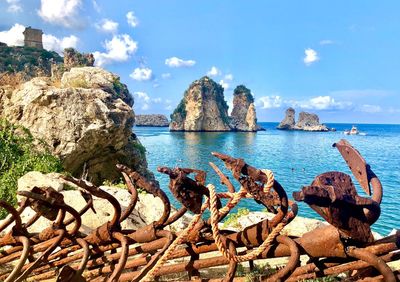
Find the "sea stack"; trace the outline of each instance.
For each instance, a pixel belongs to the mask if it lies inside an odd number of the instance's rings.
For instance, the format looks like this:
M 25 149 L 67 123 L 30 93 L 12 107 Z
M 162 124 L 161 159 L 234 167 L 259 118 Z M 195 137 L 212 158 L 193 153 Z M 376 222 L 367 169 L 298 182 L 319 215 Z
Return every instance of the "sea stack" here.
M 277 129 L 286 130 L 290 130 L 313 131 L 317 131 L 322 132 L 329 131 L 329 128 L 325 125 L 319 123 L 319 118 L 316 114 L 304 112 L 300 112 L 298 122 L 295 122 L 295 110 L 292 108 L 288 108 L 286 111 L 285 117 L 277 127 Z
M 230 125 L 233 131 L 239 131 L 253 131 L 251 132 L 257 131 L 257 121 L 255 108 L 254 103 L 254 98 L 249 89 L 243 85 L 240 85 L 235 88 L 233 97 L 233 109 L 231 115 L 231 121 Z
M 304 112 L 300 112 L 298 121 L 295 126 L 294 128 L 295 130 L 314 131 L 329 131 L 329 129 L 325 126 L 327 125 L 320 124 L 319 119 L 319 118 L 316 114 Z
M 228 106 L 225 100 L 224 101 L 223 87 L 208 77 L 206 75 L 200 79 L 193 82 L 186 91 L 183 98 L 171 116 L 170 131 L 232 131 L 229 125 Z
M 285 117 L 280 123 L 277 128 L 277 129 L 288 130 L 293 130 L 295 125 L 295 110 L 291 107 L 287 109 L 285 113 Z

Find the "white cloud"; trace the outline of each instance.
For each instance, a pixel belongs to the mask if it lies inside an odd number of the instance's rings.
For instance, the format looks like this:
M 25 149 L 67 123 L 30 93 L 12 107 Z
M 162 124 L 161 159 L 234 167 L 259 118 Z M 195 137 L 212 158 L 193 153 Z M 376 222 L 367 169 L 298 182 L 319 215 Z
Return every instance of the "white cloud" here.
M 221 72 L 217 67 L 213 66 L 212 66 L 210 70 L 207 73 L 208 76 L 217 76 L 221 74 Z
M 375 113 L 382 112 L 382 108 L 378 105 L 374 105 L 365 104 L 361 106 L 360 106 L 359 110 L 363 112 L 370 113 Z
M 164 73 L 162 75 L 161 73 L 161 77 L 164 79 L 168 79 L 171 78 L 171 73 Z
M 109 19 L 104 19 L 95 25 L 97 29 L 103 32 L 108 33 L 116 33 L 118 29 L 119 24 L 116 22 Z
M 400 113 L 400 109 L 399 108 L 389 107 L 387 111 L 389 112 L 387 113 L 393 114 Z
M 356 99 L 364 100 L 366 98 L 372 98 L 370 97 L 380 98 L 397 95 L 398 94 L 394 91 L 387 90 L 369 89 L 349 89 L 351 90 L 346 90 L 334 91 L 330 92 L 330 95 L 341 98 Z
M 287 101 L 287 105 L 288 104 L 293 107 L 299 107 L 303 109 L 318 110 L 337 110 L 348 109 L 353 105 L 351 104 L 353 103 L 344 101 L 338 102 L 332 97 L 330 96 L 316 96 L 318 97 L 311 98 L 308 100 L 304 100 L 300 101 L 292 100 Z
M 64 49 L 67 48 L 76 48 L 77 46 L 78 41 L 79 41 L 77 37 L 73 35 L 67 36 L 69 37 L 58 38 L 50 34 L 43 34 L 43 45 L 44 49 L 54 51 L 60 54 L 62 54 Z
M 230 85 L 227 81 L 223 80 L 220 80 L 219 83 L 224 89 L 224 90 L 228 90 L 230 86 Z
M 176 68 L 181 67 L 191 67 L 195 65 L 196 63 L 196 61 L 192 60 L 184 60 L 177 57 L 170 57 L 172 58 L 167 58 L 165 61 L 165 63 L 167 66 Z
M 136 16 L 135 16 L 133 11 L 129 11 L 126 15 L 127 21 L 130 26 L 135 27 L 139 24 L 139 22 Z
M 228 81 L 232 81 L 233 79 L 233 75 L 231 74 L 226 74 L 224 77 L 224 79 Z
M 149 68 L 135 68 L 133 72 L 129 76 L 135 80 L 140 81 L 147 81 L 151 79 L 152 77 L 152 70 Z
M 23 25 L 16 23 L 9 30 L 1 31 L 0 34 L 0 42 L 6 43 L 9 46 L 19 46 L 24 45 L 24 39 L 23 30 L 24 32 L 25 28 Z
M 317 96 L 319 97 L 312 98 L 307 102 L 305 104 L 301 105 L 303 108 L 310 108 L 319 110 L 323 110 L 331 108 L 339 107 L 343 106 L 339 103 L 335 102 L 335 99 L 329 96 Z
M 7 12 L 14 13 L 18 13 L 23 11 L 22 4 L 21 6 L 20 0 L 6 0 L 6 1 L 9 5 L 7 9 Z
M 326 40 L 322 40 L 318 43 L 321 45 L 331 45 L 335 43 L 333 40 L 325 39 Z
M 138 103 L 136 103 L 134 104 L 139 104 L 141 109 L 144 110 L 148 110 L 151 106 L 151 104 L 160 104 L 164 103 L 167 107 L 170 106 L 171 102 L 171 101 L 167 99 L 168 100 L 163 101 L 163 100 L 161 97 L 151 98 L 147 93 L 138 91 L 139 92 L 134 92 L 133 94 Z
M 38 15 L 45 21 L 52 24 L 59 25 L 69 28 L 80 27 L 82 24 L 81 18 L 78 14 L 79 10 L 82 5 L 82 0 L 41 0 L 41 5 Z
M 353 105 L 351 102 L 342 101 L 338 102 L 333 97 L 329 96 L 319 96 L 304 100 L 283 99 L 280 95 L 272 95 L 270 96 L 265 96 L 261 97 L 256 100 L 256 106 L 262 109 L 269 109 L 274 108 L 289 107 L 300 108 L 306 110 L 336 110 L 351 109 Z
M 256 105 L 262 108 L 263 109 L 278 108 L 282 106 L 283 105 L 283 101 L 281 97 L 278 95 L 273 95 L 271 96 L 265 96 L 261 97 L 256 101 Z
M 305 56 L 303 60 L 306 65 L 308 66 L 315 62 L 319 60 L 319 59 L 318 55 L 316 51 L 310 48 L 306 48 L 308 49 L 305 49 Z
M 94 9 L 95 9 L 97 13 L 100 13 L 101 9 L 96 0 L 92 0 L 92 4 Z
M 128 60 L 130 56 L 136 52 L 137 48 L 137 43 L 130 36 L 126 34 L 120 35 L 114 35 L 111 41 L 105 41 L 104 46 L 107 52 L 101 52 L 97 51 L 93 53 L 95 60 L 95 66 L 103 66 L 115 62 L 122 62 Z
M 150 102 L 150 98 L 147 93 L 143 92 L 141 92 L 137 91 L 139 92 L 134 92 L 133 95 L 137 97 L 140 100 L 146 102 Z

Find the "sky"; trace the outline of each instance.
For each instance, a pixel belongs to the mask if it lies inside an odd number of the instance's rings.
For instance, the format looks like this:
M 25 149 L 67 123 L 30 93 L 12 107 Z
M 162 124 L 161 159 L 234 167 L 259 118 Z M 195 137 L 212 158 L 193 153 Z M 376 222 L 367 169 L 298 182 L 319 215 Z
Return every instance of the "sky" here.
M 73 47 L 82 52 L 94 54 L 97 65 L 118 74 L 127 85 L 135 100 L 134 110 L 136 114 L 162 113 L 168 116 L 180 101 L 191 82 L 207 75 L 224 87 L 225 98 L 232 109 L 232 97 L 234 88 L 242 83 L 251 90 L 255 98 L 258 121 L 280 121 L 284 116 L 285 109 L 291 106 L 298 112 L 303 111 L 318 113 L 321 122 L 368 123 L 400 123 L 400 1 L 339 0 L 331 1 L 208 0 L 197 1 L 189 0 L 0 0 L 0 41 L 12 45 L 22 45 L 24 25 L 43 29 L 44 48 L 62 53 L 63 48 Z

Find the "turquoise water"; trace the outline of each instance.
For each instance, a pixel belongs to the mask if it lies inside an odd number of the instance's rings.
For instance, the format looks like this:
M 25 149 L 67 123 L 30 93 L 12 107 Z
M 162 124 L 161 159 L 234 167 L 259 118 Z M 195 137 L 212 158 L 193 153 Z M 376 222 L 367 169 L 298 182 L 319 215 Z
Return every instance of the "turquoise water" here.
M 224 164 L 209 153 L 215 151 L 242 158 L 248 163 L 258 168 L 267 168 L 274 171 L 276 179 L 282 184 L 291 199 L 293 191 L 299 190 L 303 185 L 309 185 L 318 174 L 328 171 L 336 170 L 351 173 L 338 151 L 331 147 L 333 143 L 345 138 L 358 149 L 382 182 L 384 195 L 382 205 L 382 213 L 380 218 L 373 226 L 373 230 L 385 235 L 390 232 L 393 228 L 400 229 L 400 211 L 398 203 L 400 196 L 400 125 L 376 125 L 362 124 L 358 125 L 358 130 L 367 134 L 363 136 L 345 136 L 342 131 L 351 128 L 351 124 L 328 124 L 329 127 L 335 127 L 337 132 L 318 133 L 314 132 L 294 132 L 275 130 L 277 123 L 260 123 L 267 131 L 255 133 L 237 133 L 231 132 L 225 133 L 215 132 L 211 133 L 175 132 L 169 132 L 167 128 L 154 128 L 146 127 L 134 128 L 135 133 L 146 148 L 149 167 L 155 174 L 163 189 L 173 198 L 168 189 L 168 177 L 155 171 L 158 166 L 181 167 L 187 167 L 201 169 L 207 171 L 207 183 L 213 183 L 219 190 L 226 189 L 219 184 L 219 179 L 208 164 L 211 160 L 222 169 Z M 320 218 L 317 214 L 305 204 L 299 203 L 299 215 L 314 218 Z M 264 208 L 253 201 L 246 200 L 240 203 L 240 207 L 246 207 L 252 210 L 260 210 Z M 359 194 L 365 195 L 362 190 L 358 187 Z M 180 206 L 176 202 L 172 201 L 175 205 Z

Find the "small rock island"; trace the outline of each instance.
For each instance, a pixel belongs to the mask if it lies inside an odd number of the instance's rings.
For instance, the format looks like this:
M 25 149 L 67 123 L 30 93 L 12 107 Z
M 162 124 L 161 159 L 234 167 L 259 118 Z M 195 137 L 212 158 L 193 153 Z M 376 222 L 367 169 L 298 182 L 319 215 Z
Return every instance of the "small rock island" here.
M 224 98 L 224 88 L 206 75 L 200 79 L 193 82 L 185 92 L 183 98 L 171 116 L 170 131 L 241 131 L 254 132 L 261 129 L 257 125 L 256 114 L 254 104 L 254 99 L 249 89 L 242 85 L 238 86 L 234 91 L 233 109 L 231 117 L 228 114 L 228 105 Z
M 161 114 L 151 114 L 147 115 L 136 115 L 135 118 L 135 125 L 139 127 L 167 127 L 169 126 L 169 122 L 166 116 Z
M 324 124 L 320 124 L 319 118 L 316 114 L 304 112 L 299 112 L 299 118 L 296 124 L 295 119 L 295 110 L 291 107 L 286 110 L 285 118 L 280 122 L 276 129 L 285 130 L 295 130 L 306 131 L 323 132 L 330 131 L 328 127 Z

